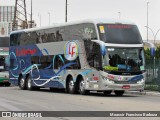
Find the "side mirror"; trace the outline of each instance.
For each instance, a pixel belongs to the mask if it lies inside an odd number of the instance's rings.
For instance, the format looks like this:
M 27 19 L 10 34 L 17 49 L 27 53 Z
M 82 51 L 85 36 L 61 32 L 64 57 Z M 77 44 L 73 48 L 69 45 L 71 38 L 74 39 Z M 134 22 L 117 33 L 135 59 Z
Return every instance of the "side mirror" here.
M 106 49 L 105 45 L 102 44 L 100 45 L 101 49 L 101 53 L 103 56 L 106 55 Z
M 103 56 L 106 55 L 106 47 L 104 42 L 100 40 L 90 40 L 97 43 L 100 45 L 101 53 Z

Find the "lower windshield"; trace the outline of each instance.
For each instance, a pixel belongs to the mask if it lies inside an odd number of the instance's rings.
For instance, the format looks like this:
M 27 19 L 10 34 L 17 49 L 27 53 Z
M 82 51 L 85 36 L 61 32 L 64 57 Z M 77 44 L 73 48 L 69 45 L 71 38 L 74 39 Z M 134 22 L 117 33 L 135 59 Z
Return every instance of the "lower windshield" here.
M 128 74 L 134 72 L 139 72 L 144 71 L 144 53 L 143 48 L 120 48 L 110 47 L 106 47 L 107 54 L 103 57 L 103 65 L 102 65 L 104 70 L 108 72 L 111 72 L 116 74 L 116 73 L 118 74 L 119 73 L 123 74 L 124 73 Z

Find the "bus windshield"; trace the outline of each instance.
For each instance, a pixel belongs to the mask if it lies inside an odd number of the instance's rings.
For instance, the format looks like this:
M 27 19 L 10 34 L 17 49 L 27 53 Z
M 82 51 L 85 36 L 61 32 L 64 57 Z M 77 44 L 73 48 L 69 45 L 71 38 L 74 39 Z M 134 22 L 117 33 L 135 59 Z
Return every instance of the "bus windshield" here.
M 145 65 L 144 56 L 144 52 L 143 48 L 120 48 L 110 47 L 106 47 L 107 53 L 103 58 L 103 69 L 108 72 L 116 73 L 120 72 L 119 73 L 127 72 L 128 73 L 133 72 L 137 72 L 144 71 L 144 63 Z
M 142 44 L 143 42 L 140 34 L 138 29 L 136 25 L 119 24 L 118 24 L 98 24 L 98 27 L 100 35 L 100 39 L 105 42 L 107 43 L 122 44 Z

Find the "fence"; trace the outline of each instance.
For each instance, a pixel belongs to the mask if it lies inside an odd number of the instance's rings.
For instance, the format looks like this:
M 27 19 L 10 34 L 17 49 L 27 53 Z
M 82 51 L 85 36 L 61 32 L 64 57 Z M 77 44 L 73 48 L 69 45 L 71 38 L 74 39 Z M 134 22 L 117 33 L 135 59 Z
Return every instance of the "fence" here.
M 146 75 L 146 81 L 145 90 L 149 90 L 160 91 L 160 59 L 146 59 L 146 66 L 145 66 L 147 74 Z

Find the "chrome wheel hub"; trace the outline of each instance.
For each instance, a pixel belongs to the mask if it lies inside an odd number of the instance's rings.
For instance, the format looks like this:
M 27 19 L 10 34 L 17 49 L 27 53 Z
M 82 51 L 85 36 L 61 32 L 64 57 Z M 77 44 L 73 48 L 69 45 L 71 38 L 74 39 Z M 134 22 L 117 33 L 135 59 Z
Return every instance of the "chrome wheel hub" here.
M 72 90 L 73 90 L 74 86 L 74 81 L 71 80 L 69 83 L 69 89 Z
M 85 86 L 85 82 L 83 81 L 81 81 L 79 85 L 81 85 L 79 87 L 80 91 L 84 91 Z

